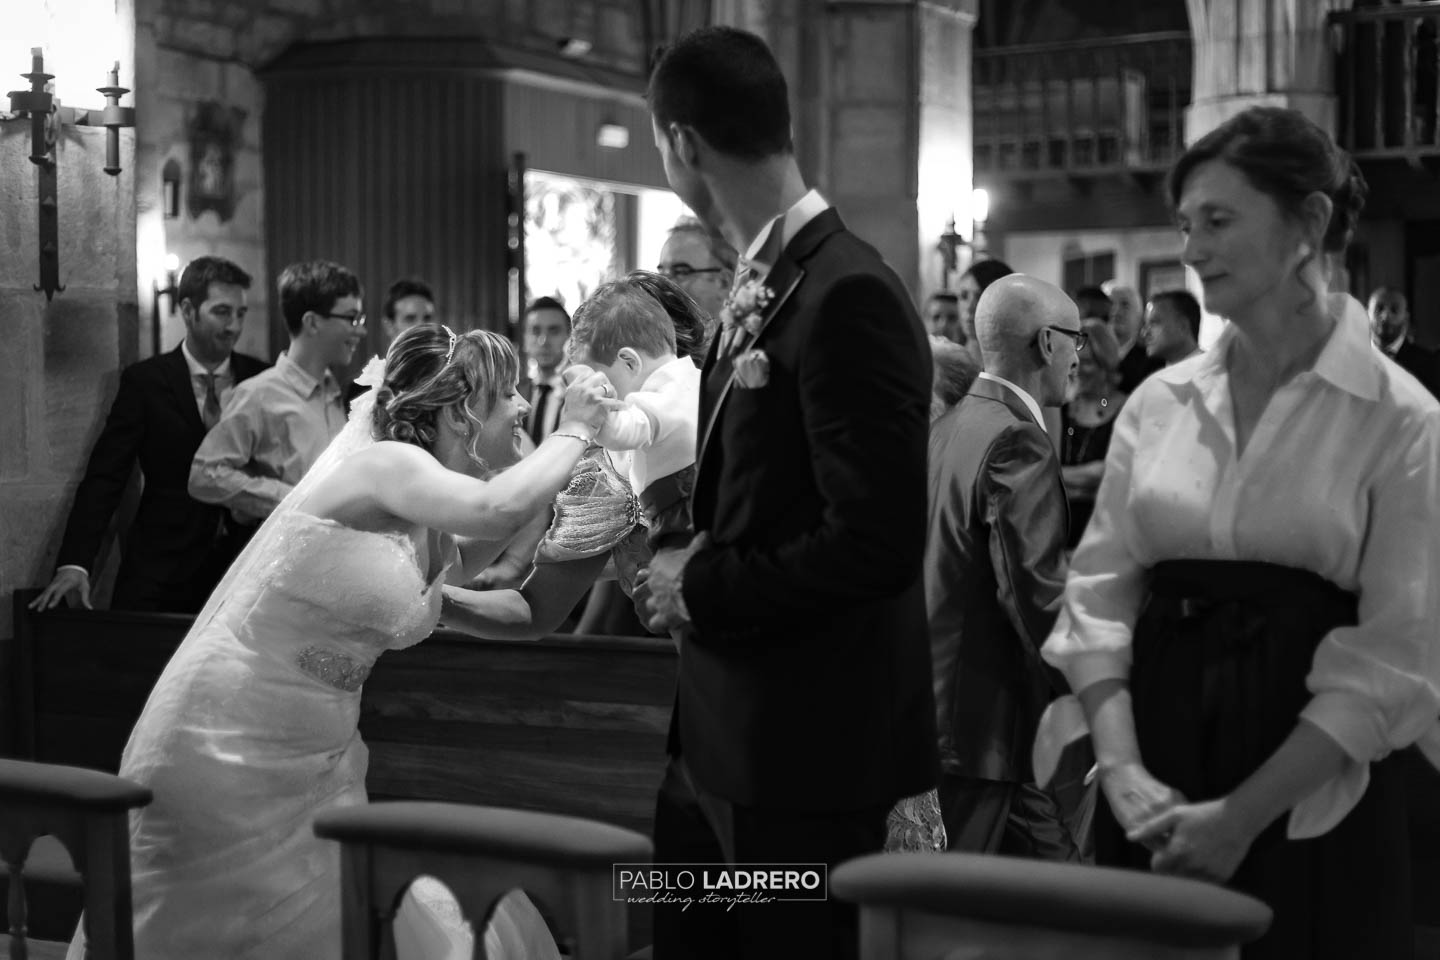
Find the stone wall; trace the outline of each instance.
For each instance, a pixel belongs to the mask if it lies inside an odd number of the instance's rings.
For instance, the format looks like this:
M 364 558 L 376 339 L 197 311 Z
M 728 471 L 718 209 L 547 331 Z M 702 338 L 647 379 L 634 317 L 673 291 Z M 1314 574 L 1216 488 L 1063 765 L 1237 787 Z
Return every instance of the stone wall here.
M 175 254 L 182 265 L 201 255 L 221 255 L 237 263 L 254 277 L 249 294 L 249 318 L 237 349 L 267 359 L 282 346 L 269 343 L 267 316 L 273 296 L 265 262 L 264 205 L 261 153 L 262 88 L 250 67 L 241 62 L 158 44 L 153 21 L 137 23 L 137 46 L 142 49 L 142 72 L 137 89 L 137 259 L 139 266 L 139 299 L 144 313 L 141 355 L 153 353 L 152 303 L 155 285 L 165 286 L 165 254 Z M 233 151 L 234 208 L 226 219 L 213 208 L 193 214 L 186 199 L 194 169 L 190 130 L 203 103 L 217 104 L 224 111 L 237 111 L 239 135 Z M 174 349 L 184 337 L 184 323 L 171 297 L 162 296 L 160 350 Z M 181 172 L 179 216 L 167 219 L 162 208 L 162 169 L 173 160 Z
M 13 634 L 12 590 L 47 583 L 75 487 L 116 388 L 120 368 L 136 359 L 137 325 L 134 204 L 135 131 L 120 131 L 120 176 L 104 174 L 106 130 L 90 127 L 63 127 L 57 143 L 60 290 L 51 301 L 33 289 L 39 278 L 37 228 L 38 170 L 30 161 L 30 122 L 12 119 L 0 122 L 0 344 L 0 520 L 0 690 L 9 690 L 10 640 Z M 120 3 L 122 85 L 131 86 L 133 15 L 127 3 Z M 0 748 L 6 744 L 5 716 L 0 713 Z M 98 108 L 103 101 L 97 96 L 77 106 Z M 47 6 L 64 8 L 62 0 L 50 0 Z

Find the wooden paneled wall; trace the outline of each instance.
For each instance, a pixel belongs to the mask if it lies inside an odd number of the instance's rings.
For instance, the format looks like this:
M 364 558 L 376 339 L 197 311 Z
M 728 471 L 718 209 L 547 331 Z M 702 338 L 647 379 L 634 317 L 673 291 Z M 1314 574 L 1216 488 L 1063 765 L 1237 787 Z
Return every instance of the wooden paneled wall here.
M 391 71 L 363 74 L 346 71 L 333 75 L 286 74 L 268 84 L 265 129 L 268 258 L 273 278 L 291 261 L 331 258 L 355 270 L 364 285 L 372 348 L 381 348 L 380 315 L 386 288 L 401 276 L 421 276 L 434 288 L 441 320 L 465 328 L 505 329 L 505 153 L 497 133 L 501 125 L 501 90 L 495 79 L 459 73 Z M 287 342 L 277 297 L 272 315 L 272 344 Z
M 261 75 L 267 89 L 263 133 L 268 262 L 274 278 L 288 262 L 317 258 L 335 259 L 356 271 L 365 287 L 372 352 L 384 347 L 379 320 L 387 287 L 401 276 L 419 276 L 435 289 L 439 318 L 457 328 L 507 331 L 506 170 L 513 153 L 524 153 L 529 167 L 605 181 L 664 189 L 666 185 L 637 78 L 558 62 L 553 69 L 575 76 L 549 75 L 534 54 L 514 55 L 479 40 L 412 40 L 385 44 L 359 41 L 294 48 Z M 623 124 L 631 133 L 628 147 L 600 148 L 595 139 L 601 123 Z M 288 341 L 277 298 L 271 312 L 272 344 Z

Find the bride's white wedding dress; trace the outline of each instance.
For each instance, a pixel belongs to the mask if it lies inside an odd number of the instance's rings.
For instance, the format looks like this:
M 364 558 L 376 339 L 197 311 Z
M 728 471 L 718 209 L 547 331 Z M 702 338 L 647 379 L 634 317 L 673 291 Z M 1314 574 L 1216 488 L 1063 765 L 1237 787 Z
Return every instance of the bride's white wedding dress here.
M 418 643 L 432 631 L 439 616 L 444 568 L 422 571 L 415 545 L 406 531 L 364 532 L 292 508 L 245 574 L 219 588 L 227 591 L 211 617 L 202 615 L 160 677 L 124 752 L 120 774 L 152 788 L 155 802 L 131 816 L 135 954 L 148 960 L 192 960 L 203 957 L 324 960 L 340 956 L 339 845 L 314 836 L 311 822 L 321 809 L 364 803 L 367 751 L 357 732 L 362 683 L 379 654 Z M 402 955 L 469 956 L 469 931 L 443 888 L 434 883 L 415 887 L 396 924 Z M 534 906 L 514 893 L 497 907 L 486 943 L 489 957 L 558 956 Z M 432 558 L 450 555 L 450 543 L 432 543 Z M 82 956 L 78 934 L 69 956 Z

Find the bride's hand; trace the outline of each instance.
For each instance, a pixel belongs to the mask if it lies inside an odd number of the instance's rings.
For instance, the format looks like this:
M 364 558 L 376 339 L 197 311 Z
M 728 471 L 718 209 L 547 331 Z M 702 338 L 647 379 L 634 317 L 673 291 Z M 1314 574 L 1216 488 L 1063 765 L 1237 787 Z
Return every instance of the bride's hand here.
M 567 383 L 561 420 L 583 423 L 597 430 L 602 426 L 609 411 L 624 406 L 616 397 L 615 389 L 606 376 L 584 365 L 572 365 L 565 370 L 562 376 Z

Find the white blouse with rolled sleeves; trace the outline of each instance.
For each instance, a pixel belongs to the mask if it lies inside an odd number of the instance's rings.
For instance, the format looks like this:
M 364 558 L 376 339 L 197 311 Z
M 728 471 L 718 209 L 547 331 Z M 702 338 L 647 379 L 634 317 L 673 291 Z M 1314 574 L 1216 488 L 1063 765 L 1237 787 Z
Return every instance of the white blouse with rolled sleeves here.
M 1306 682 L 1313 697 L 1300 715 L 1332 737 L 1352 760 L 1343 774 L 1295 806 L 1287 830 L 1292 838 L 1319 836 L 1335 826 L 1358 801 L 1368 782 L 1368 763 L 1435 733 L 1440 703 L 1440 405 L 1417 381 L 1371 346 L 1365 311 L 1355 299 L 1336 293 L 1327 304 L 1338 323 L 1312 369 L 1301 372 L 1274 394 L 1238 459 L 1226 357 L 1235 332 L 1229 325 L 1211 350 L 1151 375 L 1131 397 L 1117 419 L 1092 520 L 1072 560 L 1062 612 L 1042 652 L 1047 661 L 1064 671 L 1076 692 L 1102 679 L 1129 677 L 1132 631 L 1147 592 L 1147 570 L 1164 559 L 1259 560 L 1312 571 L 1359 597 L 1359 624 L 1333 630 L 1320 641 Z

